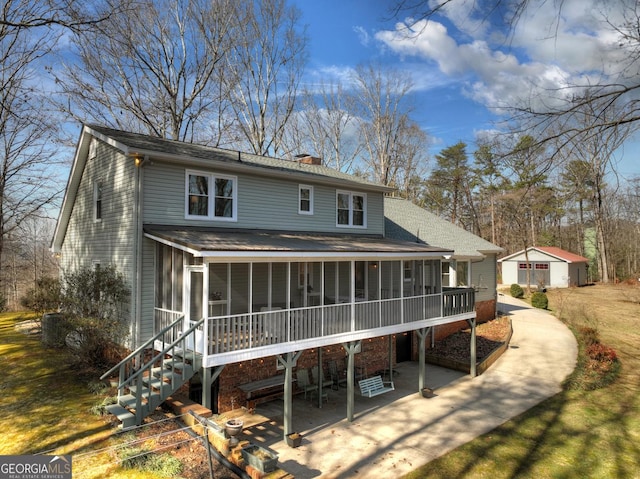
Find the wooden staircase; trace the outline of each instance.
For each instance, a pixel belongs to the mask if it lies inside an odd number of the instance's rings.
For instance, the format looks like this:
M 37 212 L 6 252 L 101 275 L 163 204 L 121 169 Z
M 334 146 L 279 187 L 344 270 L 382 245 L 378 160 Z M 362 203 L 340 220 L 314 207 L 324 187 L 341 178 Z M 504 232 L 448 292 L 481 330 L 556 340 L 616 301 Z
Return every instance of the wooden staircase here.
M 180 317 L 130 354 L 114 367 L 101 376 L 102 381 L 118 372 L 117 403 L 107 406 L 107 411 L 119 419 L 123 429 L 141 425 L 144 419 L 177 390 L 193 377 L 202 367 L 202 354 L 195 352 L 196 334 L 202 329 L 204 318 L 183 332 L 184 317 Z

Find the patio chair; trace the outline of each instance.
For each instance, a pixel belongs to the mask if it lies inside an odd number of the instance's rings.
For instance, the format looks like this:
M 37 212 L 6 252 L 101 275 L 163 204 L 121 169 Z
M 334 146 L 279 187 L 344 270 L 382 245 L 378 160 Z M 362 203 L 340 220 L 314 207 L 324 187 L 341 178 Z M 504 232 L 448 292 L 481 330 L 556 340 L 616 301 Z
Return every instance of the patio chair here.
M 304 396 L 306 400 L 308 392 L 317 391 L 318 389 L 317 385 L 312 384 L 309 378 L 308 369 L 298 369 L 296 372 L 297 383 L 298 387 L 304 391 Z
M 316 385 L 320 385 L 319 369 L 318 366 L 313 366 L 311 369 L 312 376 L 313 382 Z M 333 380 L 331 379 L 325 379 L 323 373 L 322 378 L 322 384 L 323 390 L 325 387 L 332 386 L 333 384 Z
M 344 371 L 340 372 L 337 365 L 336 361 L 332 361 L 334 360 L 328 362 L 331 381 L 332 381 L 332 389 L 337 390 L 341 385 L 346 387 L 347 380 L 346 378 L 346 374 Z

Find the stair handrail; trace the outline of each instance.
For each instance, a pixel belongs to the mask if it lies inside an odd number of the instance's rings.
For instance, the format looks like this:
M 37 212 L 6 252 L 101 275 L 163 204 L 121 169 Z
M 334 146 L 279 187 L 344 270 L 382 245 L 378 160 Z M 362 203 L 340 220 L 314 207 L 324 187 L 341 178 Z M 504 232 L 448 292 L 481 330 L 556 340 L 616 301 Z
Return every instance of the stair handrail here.
M 130 383 L 139 376 L 146 370 L 152 367 L 155 362 L 163 357 L 180 342 L 185 340 L 188 335 L 192 333 L 202 324 L 203 324 L 206 318 L 202 318 L 185 331 L 176 339 L 150 360 L 148 361 L 146 365 L 142 367 L 120 384 L 118 386 L 119 389 Z M 195 349 L 195 340 L 194 342 L 194 351 Z
M 103 380 L 120 368 L 122 366 L 137 356 L 150 346 L 153 342 L 172 328 L 174 327 L 180 322 L 184 320 L 184 315 L 181 315 L 179 318 L 169 325 L 165 327 L 159 332 L 155 335 L 149 339 L 108 371 L 101 376 L 100 379 Z

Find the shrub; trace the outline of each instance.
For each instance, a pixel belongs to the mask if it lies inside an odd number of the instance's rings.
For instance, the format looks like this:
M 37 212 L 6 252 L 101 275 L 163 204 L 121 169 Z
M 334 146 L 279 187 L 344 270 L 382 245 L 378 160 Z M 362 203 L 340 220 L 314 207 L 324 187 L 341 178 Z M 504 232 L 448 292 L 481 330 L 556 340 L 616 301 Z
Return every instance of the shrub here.
M 520 285 L 516 284 L 512 284 L 510 288 L 510 293 L 512 297 L 517 298 L 523 298 L 524 296 L 524 291 Z
M 531 298 L 531 302 L 532 306 L 533 306 L 540 309 L 547 309 L 548 305 L 548 298 L 546 294 L 538 291 L 533 293 Z
M 587 355 L 594 361 L 611 363 L 617 361 L 617 356 L 616 351 L 612 348 L 607 346 L 600 343 L 593 343 L 587 346 L 586 351 Z
M 20 301 L 22 306 L 41 315 L 46 312 L 56 311 L 59 309 L 61 301 L 61 285 L 59 279 L 55 278 L 45 277 L 37 280 L 35 288 L 28 291 Z
M 579 340 L 579 350 L 577 367 L 567 381 L 568 388 L 576 390 L 593 390 L 602 388 L 613 382 L 617 377 L 621 368 L 621 364 L 614 349 L 601 343 L 597 329 L 590 327 L 583 326 L 578 329 L 577 339 Z
M 67 343 L 72 346 L 76 365 L 84 368 L 102 370 L 118 360 L 122 351 L 121 347 L 128 334 L 128 328 L 126 300 L 129 296 L 129 290 L 123 275 L 112 266 L 96 268 L 85 268 L 65 276 L 62 298 L 62 309 L 70 323 L 72 331 L 67 337 Z
M 589 346 L 593 344 L 596 344 L 600 342 L 599 338 L 599 334 L 597 329 L 590 327 L 582 326 L 584 327 L 579 328 L 579 333 L 585 345 L 585 346 Z

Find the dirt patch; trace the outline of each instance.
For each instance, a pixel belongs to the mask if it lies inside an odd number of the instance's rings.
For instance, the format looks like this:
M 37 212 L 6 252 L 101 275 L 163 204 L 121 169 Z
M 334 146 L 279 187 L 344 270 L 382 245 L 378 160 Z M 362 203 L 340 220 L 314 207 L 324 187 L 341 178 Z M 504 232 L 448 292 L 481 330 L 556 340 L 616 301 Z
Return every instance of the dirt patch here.
M 195 437 L 185 430 L 185 425 L 170 413 L 162 410 L 158 410 L 146 419 L 144 428 L 133 434 L 136 447 L 157 452 L 158 454 L 167 453 L 179 460 L 183 464 L 179 477 L 186 479 L 207 479 L 211 477 L 210 473 L 209 460 L 206 448 L 201 439 Z M 213 476 L 218 479 L 239 479 L 239 477 L 213 456 L 212 458 Z
M 486 358 L 494 351 L 501 346 L 508 340 L 511 329 L 509 317 L 503 316 L 476 326 L 476 358 L 478 363 Z M 470 329 L 466 329 L 438 341 L 436 341 L 433 348 L 427 349 L 427 360 L 440 358 L 447 361 L 463 363 L 468 366 L 470 359 L 470 355 L 471 333 Z

